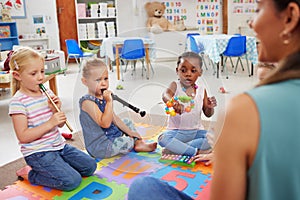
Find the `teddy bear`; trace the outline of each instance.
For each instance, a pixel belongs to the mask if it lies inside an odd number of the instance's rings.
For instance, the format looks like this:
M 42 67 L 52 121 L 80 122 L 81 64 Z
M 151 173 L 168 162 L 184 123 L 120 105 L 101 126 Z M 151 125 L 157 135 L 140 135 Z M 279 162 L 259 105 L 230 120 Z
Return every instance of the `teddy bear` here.
M 175 30 L 175 28 L 173 24 L 172 24 L 163 16 L 165 12 L 166 7 L 164 3 L 158 2 L 154 1 L 156 2 L 149 2 L 145 4 L 145 9 L 147 13 L 148 17 L 147 24 L 147 30 L 153 33 L 161 33 L 164 31 L 170 31 Z

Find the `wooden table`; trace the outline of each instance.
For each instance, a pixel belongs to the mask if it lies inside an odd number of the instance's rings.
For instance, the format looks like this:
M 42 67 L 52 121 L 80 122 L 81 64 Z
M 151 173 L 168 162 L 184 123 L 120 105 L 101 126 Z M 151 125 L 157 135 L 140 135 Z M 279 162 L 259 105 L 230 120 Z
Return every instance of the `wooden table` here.
M 46 76 L 44 80 L 43 81 L 44 84 L 45 82 L 49 81 L 49 87 L 53 92 L 56 95 L 58 95 L 57 91 L 56 78 L 56 74 L 51 74 L 47 76 Z M 6 89 L 4 88 L 10 88 L 10 82 L 6 82 L 4 83 L 0 83 L 0 88 Z
M 56 74 L 51 74 L 47 76 L 46 76 L 44 80 L 43 81 L 44 84 L 46 82 L 49 81 L 49 87 L 57 97 L 58 95 L 56 81 Z

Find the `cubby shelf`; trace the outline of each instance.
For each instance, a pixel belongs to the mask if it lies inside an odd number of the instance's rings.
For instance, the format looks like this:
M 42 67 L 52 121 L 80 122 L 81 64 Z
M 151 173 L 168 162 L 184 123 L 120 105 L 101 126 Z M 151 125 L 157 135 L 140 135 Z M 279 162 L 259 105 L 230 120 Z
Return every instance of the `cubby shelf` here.
M 10 32 L 10 37 L 0 38 L 1 47 L 1 51 L 8 50 L 12 50 L 14 45 L 19 45 L 18 33 L 17 28 L 16 22 L 0 22 L 0 27 L 9 26 Z

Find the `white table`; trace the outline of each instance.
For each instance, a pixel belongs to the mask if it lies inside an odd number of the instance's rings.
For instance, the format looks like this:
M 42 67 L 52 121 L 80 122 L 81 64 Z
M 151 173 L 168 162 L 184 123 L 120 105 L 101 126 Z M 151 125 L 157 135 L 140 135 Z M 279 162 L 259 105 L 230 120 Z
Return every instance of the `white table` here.
M 204 47 L 204 53 L 208 55 L 209 57 L 213 62 L 213 63 L 217 65 L 217 76 L 218 78 L 218 73 L 219 63 L 221 59 L 220 55 L 225 51 L 230 38 L 234 36 L 235 35 L 218 34 L 214 34 L 216 35 L 202 35 L 192 36 L 194 37 L 196 42 L 200 44 L 201 43 Z M 252 65 L 251 71 L 251 75 L 253 75 L 253 64 L 257 64 L 258 60 L 257 47 L 256 42 L 256 38 L 251 36 L 247 36 L 246 45 L 246 54 L 249 61 L 251 61 L 251 67 Z

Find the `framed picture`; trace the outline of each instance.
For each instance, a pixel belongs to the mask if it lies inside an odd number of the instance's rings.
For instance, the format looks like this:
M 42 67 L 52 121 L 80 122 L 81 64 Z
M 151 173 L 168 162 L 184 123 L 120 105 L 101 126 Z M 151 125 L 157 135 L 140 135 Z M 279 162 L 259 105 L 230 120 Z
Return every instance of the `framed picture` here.
M 44 24 L 44 17 L 41 15 L 35 15 L 37 16 L 32 16 L 33 18 L 33 24 Z
M 4 8 L 9 10 L 10 12 L 11 18 L 26 18 L 26 13 L 25 0 L 0 0 L 0 11 L 2 14 L 2 9 Z

